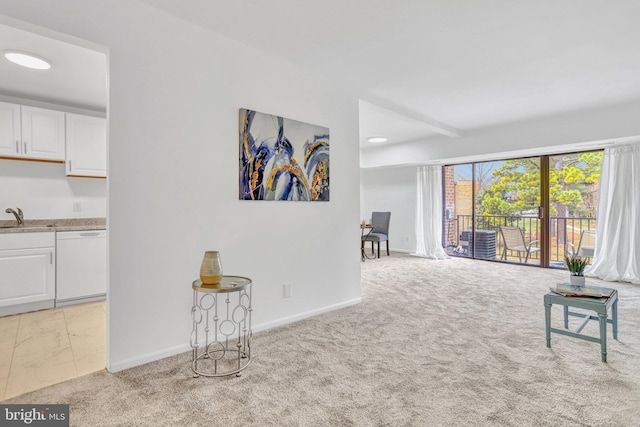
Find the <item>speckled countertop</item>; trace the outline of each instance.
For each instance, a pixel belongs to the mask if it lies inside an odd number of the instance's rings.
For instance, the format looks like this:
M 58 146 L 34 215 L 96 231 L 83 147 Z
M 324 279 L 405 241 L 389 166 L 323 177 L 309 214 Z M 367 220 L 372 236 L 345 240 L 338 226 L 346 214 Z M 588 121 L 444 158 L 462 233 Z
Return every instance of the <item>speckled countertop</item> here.
M 44 232 L 61 231 L 106 230 L 106 218 L 102 217 L 100 218 L 78 218 L 56 219 L 42 219 L 32 220 L 26 219 L 24 225 L 18 227 L 15 220 L 0 220 L 0 233 Z

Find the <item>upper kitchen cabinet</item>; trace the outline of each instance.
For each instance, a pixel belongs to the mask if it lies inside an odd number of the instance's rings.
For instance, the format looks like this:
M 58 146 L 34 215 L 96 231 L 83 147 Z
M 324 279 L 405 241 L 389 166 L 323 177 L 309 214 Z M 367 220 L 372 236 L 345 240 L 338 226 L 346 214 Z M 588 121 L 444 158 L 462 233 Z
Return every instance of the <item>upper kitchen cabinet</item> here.
M 107 136 L 106 119 L 102 118 L 68 113 L 66 115 L 66 153 L 67 159 L 66 172 L 67 176 L 90 177 L 106 177 Z
M 8 103 L 0 102 L 0 156 L 15 157 L 21 154 L 22 150 L 21 148 L 20 109 L 20 105 Z
M 0 103 L 0 155 L 4 157 L 63 162 L 65 158 L 65 113 L 60 111 L 6 103 Z
M 26 106 L 21 106 L 21 124 L 24 153 L 25 157 L 33 159 L 54 160 L 65 161 L 65 131 L 64 112 L 59 111 Z

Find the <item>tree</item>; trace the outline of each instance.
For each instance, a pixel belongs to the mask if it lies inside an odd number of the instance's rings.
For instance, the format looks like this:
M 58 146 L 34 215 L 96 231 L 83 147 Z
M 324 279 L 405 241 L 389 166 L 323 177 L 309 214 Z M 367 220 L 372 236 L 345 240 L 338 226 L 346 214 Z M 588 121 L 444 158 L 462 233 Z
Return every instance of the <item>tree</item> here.
M 507 160 L 500 166 L 493 170 L 492 178 L 488 185 L 482 187 L 479 195 L 481 202 L 480 213 L 486 216 L 514 216 L 534 208 L 539 204 L 540 171 L 539 160 L 535 158 Z
M 596 151 L 553 156 L 551 158 L 549 184 L 551 215 L 556 216 L 594 217 L 596 213 L 592 195 L 597 191 L 597 183 L 599 179 L 603 151 Z M 480 213 L 486 216 L 515 216 L 528 214 L 540 205 L 540 158 L 524 158 L 504 161 L 502 165 L 493 170 L 492 177 L 487 184 L 482 186 L 478 196 L 481 201 Z

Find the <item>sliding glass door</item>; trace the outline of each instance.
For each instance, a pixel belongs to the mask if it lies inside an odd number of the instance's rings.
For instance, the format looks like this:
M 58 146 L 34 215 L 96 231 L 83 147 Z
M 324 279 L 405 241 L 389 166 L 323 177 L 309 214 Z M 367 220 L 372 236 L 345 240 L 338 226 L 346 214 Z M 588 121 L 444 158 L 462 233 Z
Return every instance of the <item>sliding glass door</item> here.
M 546 267 L 551 266 L 564 267 L 564 254 L 577 249 L 584 230 L 595 230 L 597 198 L 597 184 L 602 152 L 585 152 L 551 156 L 545 156 L 451 165 L 443 167 L 444 201 L 443 245 L 450 255 L 535 265 Z
M 473 257 L 473 246 L 469 244 L 470 240 L 468 234 L 472 228 L 474 215 L 474 193 L 473 164 L 460 164 L 456 165 L 446 166 L 443 168 L 444 176 L 443 182 L 445 187 L 444 195 L 445 199 L 444 206 L 445 210 L 444 221 L 445 249 L 447 253 L 456 255 Z
M 571 253 L 577 253 L 588 258 L 592 258 L 595 238 L 598 198 L 598 189 L 603 151 L 592 151 L 549 156 L 549 197 L 550 201 L 549 212 L 549 264 L 553 267 L 564 267 L 564 255 Z

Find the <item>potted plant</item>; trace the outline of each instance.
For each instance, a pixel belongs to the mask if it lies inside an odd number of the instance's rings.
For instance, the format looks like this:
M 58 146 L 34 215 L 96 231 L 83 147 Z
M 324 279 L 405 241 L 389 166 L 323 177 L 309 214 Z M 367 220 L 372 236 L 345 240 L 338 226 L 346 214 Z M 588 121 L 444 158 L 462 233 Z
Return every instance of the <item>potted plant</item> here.
M 565 263 L 570 273 L 570 284 L 578 286 L 584 286 L 585 284 L 584 271 L 588 263 L 588 259 L 577 255 L 566 255 L 565 258 Z

